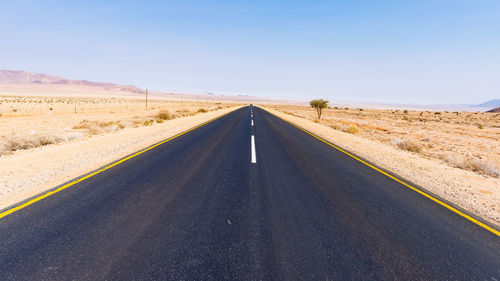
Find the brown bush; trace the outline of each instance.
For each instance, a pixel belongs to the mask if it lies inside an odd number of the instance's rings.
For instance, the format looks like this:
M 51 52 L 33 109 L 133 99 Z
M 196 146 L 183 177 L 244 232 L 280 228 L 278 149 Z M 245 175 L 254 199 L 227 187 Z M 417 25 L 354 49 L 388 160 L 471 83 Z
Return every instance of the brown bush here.
M 31 135 L 33 136 L 19 137 L 13 137 L 7 140 L 6 144 L 4 146 L 4 150 L 9 151 L 14 151 L 34 148 L 47 145 L 61 142 L 63 139 L 60 137 L 52 135 Z
M 162 120 L 169 120 L 173 119 L 172 116 L 169 111 L 165 110 L 161 110 L 157 115 L 156 118 Z
M 359 128 L 355 125 L 351 125 L 343 130 L 346 132 L 352 134 L 357 134 L 359 132 Z
M 86 130 L 88 135 L 95 135 L 108 132 L 119 129 L 121 129 L 125 128 L 125 125 L 119 122 L 111 121 L 106 122 L 98 121 L 94 121 L 84 120 L 71 128 L 76 129 L 81 129 Z
M 457 168 L 468 170 L 495 177 L 500 177 L 500 170 L 492 164 L 480 158 L 467 156 L 465 157 L 455 154 L 450 154 L 445 158 L 445 162 L 446 162 Z
M 397 139 L 392 141 L 392 143 L 397 147 L 403 150 L 419 153 L 422 151 L 422 146 L 415 142 L 407 139 L 403 140 L 399 139 Z

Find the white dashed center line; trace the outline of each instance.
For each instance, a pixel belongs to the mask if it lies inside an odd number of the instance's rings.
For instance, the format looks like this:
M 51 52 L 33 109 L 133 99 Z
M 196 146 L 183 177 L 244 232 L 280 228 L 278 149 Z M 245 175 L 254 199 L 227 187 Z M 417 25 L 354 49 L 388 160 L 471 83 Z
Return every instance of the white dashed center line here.
M 256 159 L 255 141 L 254 135 L 252 135 L 251 138 L 251 163 L 256 163 L 257 160 Z

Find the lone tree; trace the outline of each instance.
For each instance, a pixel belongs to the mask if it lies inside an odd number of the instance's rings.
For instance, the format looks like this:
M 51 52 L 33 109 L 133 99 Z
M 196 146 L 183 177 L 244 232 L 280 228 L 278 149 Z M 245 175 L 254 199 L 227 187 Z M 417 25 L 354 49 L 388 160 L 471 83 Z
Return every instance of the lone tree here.
M 311 100 L 310 103 L 311 107 L 315 108 L 317 112 L 318 116 L 318 119 L 320 119 L 322 114 L 322 109 L 327 108 L 328 106 L 329 101 L 321 99 Z

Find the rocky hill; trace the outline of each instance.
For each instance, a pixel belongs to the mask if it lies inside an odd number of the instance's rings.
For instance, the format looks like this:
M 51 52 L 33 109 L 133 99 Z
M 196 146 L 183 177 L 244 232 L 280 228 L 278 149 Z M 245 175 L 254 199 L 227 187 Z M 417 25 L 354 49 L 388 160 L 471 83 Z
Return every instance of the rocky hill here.
M 100 88 L 104 90 L 117 90 L 125 92 L 136 93 L 144 93 L 144 90 L 141 89 L 132 85 L 121 85 L 112 83 L 104 82 L 96 82 L 85 80 L 75 80 L 67 79 L 62 77 L 40 73 L 35 73 L 23 71 L 4 70 L 0 70 L 0 84 L 34 85 L 38 84 L 57 85 L 87 86 L 92 87 L 96 87 Z

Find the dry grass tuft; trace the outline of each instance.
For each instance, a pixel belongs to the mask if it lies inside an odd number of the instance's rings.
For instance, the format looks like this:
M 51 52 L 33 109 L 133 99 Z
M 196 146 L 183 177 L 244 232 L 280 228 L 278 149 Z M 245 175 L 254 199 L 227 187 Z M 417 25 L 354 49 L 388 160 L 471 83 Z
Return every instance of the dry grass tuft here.
M 355 125 L 351 125 L 343 130 L 346 132 L 352 134 L 357 134 L 359 132 L 359 128 Z
M 206 113 L 207 111 L 207 110 L 203 108 L 200 108 L 196 111 L 199 113 Z
M 157 119 L 164 120 L 169 120 L 173 119 L 173 117 L 170 113 L 169 111 L 165 110 L 161 110 L 156 117 Z
M 125 128 L 126 126 L 120 122 L 112 121 L 105 122 L 99 121 L 94 121 L 84 120 L 71 128 L 75 129 L 79 129 L 84 130 L 86 131 L 88 135 L 96 135 L 109 132 L 114 131 Z
M 450 154 L 445 158 L 445 162 L 446 162 L 455 167 L 471 171 L 480 173 L 486 175 L 499 178 L 500 176 L 500 170 L 492 164 L 482 159 L 476 157 L 472 157 L 468 156 L 464 157 L 456 154 Z
M 421 146 L 417 143 L 414 141 L 406 139 L 402 140 L 403 139 L 393 139 L 392 142 L 395 146 L 402 150 L 410 151 L 411 152 L 420 153 L 422 150 L 422 146 Z
M 8 151 L 13 152 L 13 151 L 29 149 L 56 143 L 63 141 L 63 138 L 53 135 L 31 135 L 33 136 L 17 137 L 13 137 L 7 140 L 4 146 L 4 151 Z

